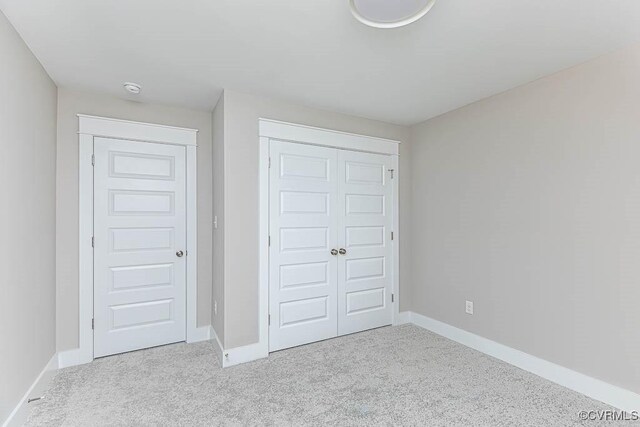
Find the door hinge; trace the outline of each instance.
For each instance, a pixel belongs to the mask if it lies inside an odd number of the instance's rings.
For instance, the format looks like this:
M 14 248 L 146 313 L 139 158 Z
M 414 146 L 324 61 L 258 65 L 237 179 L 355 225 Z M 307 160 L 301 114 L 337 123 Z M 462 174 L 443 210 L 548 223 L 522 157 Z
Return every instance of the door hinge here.
M 391 179 L 394 179 L 394 169 L 388 169 L 388 170 L 391 174 Z
M 269 157 L 268 163 L 268 167 L 270 170 L 271 166 L 271 157 Z
M 269 234 L 268 239 L 268 245 L 270 248 L 271 244 L 271 237 Z
M 92 166 L 95 166 L 95 154 L 92 154 L 91 157 L 91 162 Z
M 394 300 L 394 294 L 391 294 L 391 301 L 393 304 Z
M 92 248 L 95 247 L 95 239 L 93 235 L 91 238 L 91 244 Z
M 391 231 L 391 239 L 393 242 L 394 238 L 394 233 L 395 232 Z
M 92 318 L 91 325 L 92 330 L 94 330 L 95 322 L 94 320 L 96 319 Z
M 270 327 L 271 321 L 271 316 L 269 313 L 268 318 L 268 324 Z

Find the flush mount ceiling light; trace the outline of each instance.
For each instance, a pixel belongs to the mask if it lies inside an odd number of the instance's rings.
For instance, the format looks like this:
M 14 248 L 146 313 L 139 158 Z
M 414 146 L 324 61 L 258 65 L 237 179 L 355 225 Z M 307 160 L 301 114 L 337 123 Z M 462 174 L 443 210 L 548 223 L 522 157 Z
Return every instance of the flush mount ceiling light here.
M 395 28 L 407 25 L 416 21 L 428 13 L 435 3 L 436 0 L 349 0 L 351 11 L 355 18 L 361 22 L 369 26 L 379 28 Z
M 123 85 L 124 89 L 128 92 L 136 95 L 140 93 L 141 91 L 141 86 L 138 84 L 129 82 L 125 82 Z

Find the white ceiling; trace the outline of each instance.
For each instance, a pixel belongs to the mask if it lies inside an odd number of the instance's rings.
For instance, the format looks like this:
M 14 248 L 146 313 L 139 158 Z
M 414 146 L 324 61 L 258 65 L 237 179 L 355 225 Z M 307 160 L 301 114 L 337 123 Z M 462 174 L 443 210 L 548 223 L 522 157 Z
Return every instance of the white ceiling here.
M 429 14 L 417 22 L 401 29 L 383 30 L 366 27 L 352 17 L 346 0 L 0 0 L 0 7 L 59 86 L 110 93 L 125 97 L 122 82 L 131 81 L 142 84 L 144 101 L 211 109 L 225 88 L 401 124 L 412 124 L 636 42 L 640 40 L 640 0 L 439 0 Z

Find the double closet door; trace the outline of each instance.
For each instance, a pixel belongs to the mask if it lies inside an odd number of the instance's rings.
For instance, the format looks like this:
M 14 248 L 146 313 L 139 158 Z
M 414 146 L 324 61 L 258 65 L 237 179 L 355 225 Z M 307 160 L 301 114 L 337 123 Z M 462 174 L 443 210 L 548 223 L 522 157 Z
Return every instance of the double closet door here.
M 390 156 L 271 140 L 270 145 L 270 169 L 269 334 L 269 350 L 273 351 L 392 324 L 393 256 L 392 243 L 393 205 L 392 170 L 394 159 Z

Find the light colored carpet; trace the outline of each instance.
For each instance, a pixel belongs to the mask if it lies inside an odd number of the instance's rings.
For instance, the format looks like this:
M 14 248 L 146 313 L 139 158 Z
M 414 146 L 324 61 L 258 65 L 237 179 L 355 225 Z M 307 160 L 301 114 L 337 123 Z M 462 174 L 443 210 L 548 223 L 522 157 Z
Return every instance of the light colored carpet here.
M 274 353 L 267 359 L 225 369 L 219 367 L 212 342 L 172 345 L 100 359 L 90 364 L 59 371 L 44 399 L 35 405 L 28 422 L 32 426 L 82 426 L 105 425 L 132 426 L 205 425 L 373 425 L 484 426 L 540 426 L 601 425 L 593 422 L 579 420 L 578 411 L 612 408 L 495 359 L 412 325 L 405 325 L 374 330 Z

